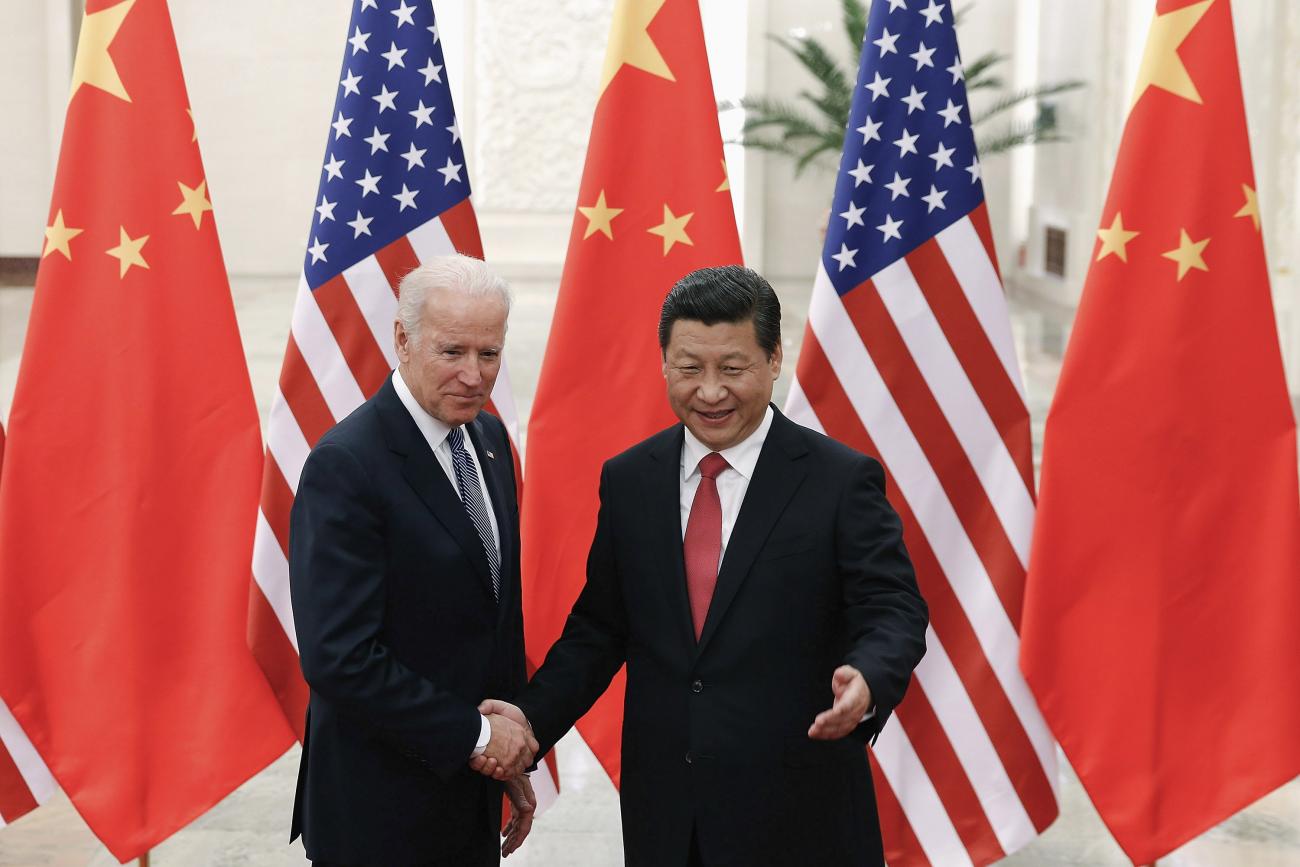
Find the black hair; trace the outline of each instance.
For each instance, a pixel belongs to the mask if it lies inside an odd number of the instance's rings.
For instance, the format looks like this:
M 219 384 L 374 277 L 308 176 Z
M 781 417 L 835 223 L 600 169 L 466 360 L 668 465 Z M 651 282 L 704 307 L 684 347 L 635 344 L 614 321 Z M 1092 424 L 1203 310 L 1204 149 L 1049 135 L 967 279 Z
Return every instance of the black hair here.
M 670 290 L 662 305 L 658 334 L 661 351 L 666 351 L 673 324 L 681 319 L 698 321 L 707 326 L 723 322 L 736 323 L 748 320 L 753 322 L 757 341 L 770 360 L 781 341 L 780 325 L 781 321 L 780 302 L 768 281 L 752 269 L 738 265 L 726 265 L 696 270 L 683 277 Z

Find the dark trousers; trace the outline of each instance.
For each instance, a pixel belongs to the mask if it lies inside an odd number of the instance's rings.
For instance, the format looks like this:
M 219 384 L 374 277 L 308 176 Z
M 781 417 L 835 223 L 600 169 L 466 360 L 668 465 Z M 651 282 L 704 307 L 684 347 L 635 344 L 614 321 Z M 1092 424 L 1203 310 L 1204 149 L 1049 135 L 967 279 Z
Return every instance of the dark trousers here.
M 467 849 L 464 854 L 455 856 L 449 860 L 441 860 L 421 865 L 418 867 L 497 867 L 500 863 L 499 849 L 495 845 L 491 848 L 481 847 L 476 847 L 472 850 Z M 389 867 L 386 865 L 344 864 L 337 862 L 315 860 L 311 862 L 314 867 Z
M 485 807 L 483 811 L 489 815 L 483 815 L 484 833 L 467 833 L 463 846 L 456 852 L 425 863 L 419 864 L 418 867 L 499 867 L 501 837 L 485 827 L 490 817 L 499 828 L 500 814 L 493 816 Z M 313 867 L 392 867 L 391 863 L 345 863 L 322 860 L 312 860 Z
M 688 861 L 688 867 L 706 867 L 700 850 L 698 838 L 698 834 L 693 828 L 690 843 Z
M 455 855 L 420 865 L 418 867 L 500 867 L 499 838 L 484 837 L 470 842 L 465 849 Z M 345 864 L 337 862 L 316 860 L 311 862 L 314 867 L 391 867 L 387 864 Z
M 454 852 L 449 852 L 432 861 L 420 863 L 414 867 L 500 867 L 501 860 L 500 856 L 501 838 L 497 830 L 501 827 L 500 796 L 490 794 L 480 799 L 478 813 L 474 821 L 464 831 L 464 837 Z M 394 867 L 390 862 L 339 862 L 328 860 L 311 860 L 313 867 Z M 403 862 L 403 867 L 407 867 L 408 862 Z
M 474 834 L 468 839 L 464 848 L 454 854 L 418 865 L 418 867 L 500 867 L 500 836 L 484 834 Z M 391 863 L 359 863 L 355 864 L 321 860 L 312 860 L 313 867 L 392 867 Z

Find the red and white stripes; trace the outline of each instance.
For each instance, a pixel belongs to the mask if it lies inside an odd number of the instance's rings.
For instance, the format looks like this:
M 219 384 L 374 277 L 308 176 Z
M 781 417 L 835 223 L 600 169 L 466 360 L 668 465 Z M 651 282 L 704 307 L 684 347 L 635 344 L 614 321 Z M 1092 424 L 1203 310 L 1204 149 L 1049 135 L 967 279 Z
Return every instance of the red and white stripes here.
M 886 468 L 889 498 L 905 522 L 905 539 L 932 615 L 925 656 L 894 724 L 886 727 L 874 750 L 882 823 L 890 865 L 987 864 L 1019 848 L 1047 826 L 1056 815 L 1056 748 L 1018 669 L 1018 626 L 1034 509 L 1030 425 L 1004 297 L 982 206 L 841 297 L 820 267 L 811 299 L 808 326 L 787 410 L 792 418 L 879 458 Z

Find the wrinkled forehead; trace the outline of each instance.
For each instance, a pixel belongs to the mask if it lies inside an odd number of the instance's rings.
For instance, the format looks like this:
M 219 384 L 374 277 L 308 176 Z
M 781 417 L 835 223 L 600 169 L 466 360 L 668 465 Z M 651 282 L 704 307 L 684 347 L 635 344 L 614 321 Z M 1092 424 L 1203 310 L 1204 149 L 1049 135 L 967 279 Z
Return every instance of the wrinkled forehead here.
M 439 330 L 458 331 L 468 329 L 494 328 L 504 330 L 508 315 L 508 307 L 504 299 L 494 295 L 468 294 L 462 291 L 445 289 L 432 289 L 427 296 L 424 307 L 423 320 L 426 325 Z

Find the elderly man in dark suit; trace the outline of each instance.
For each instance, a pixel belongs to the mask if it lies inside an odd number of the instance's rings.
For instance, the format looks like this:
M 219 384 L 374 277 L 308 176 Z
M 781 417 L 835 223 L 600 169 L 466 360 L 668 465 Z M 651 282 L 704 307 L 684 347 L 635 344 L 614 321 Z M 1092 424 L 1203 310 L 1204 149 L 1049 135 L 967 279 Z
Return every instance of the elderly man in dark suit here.
M 501 421 L 482 412 L 500 368 L 510 298 L 504 283 L 479 260 L 450 255 L 423 265 L 402 279 L 395 330 L 398 369 L 374 396 L 320 439 L 306 462 L 293 507 L 290 534 L 290 588 L 303 672 L 311 690 L 291 835 L 303 834 L 307 856 L 320 865 L 492 865 L 499 862 L 502 784 L 467 767 L 473 756 L 486 756 L 501 776 L 521 772 L 538 746 L 524 727 L 500 714 L 481 715 L 476 706 L 485 695 L 513 695 L 524 682 L 517 497 L 511 446 Z M 503 851 L 513 851 L 527 833 L 535 800 L 525 775 L 505 784 L 515 809 Z
M 925 647 L 927 616 L 902 539 L 900 520 L 885 498 L 883 470 L 877 461 L 789 421 L 769 403 L 781 363 L 779 302 L 765 279 L 749 269 L 732 266 L 697 271 L 680 280 L 664 302 L 659 330 L 669 402 L 681 422 L 606 462 L 600 481 L 600 510 L 585 585 L 559 638 L 516 706 L 492 700 L 480 707 L 528 721 L 545 751 L 589 708 L 624 662 L 628 669 L 622 752 L 622 808 L 626 863 L 638 867 L 788 867 L 809 864 L 865 867 L 884 863 L 873 789 L 865 749 L 899 702 Z

